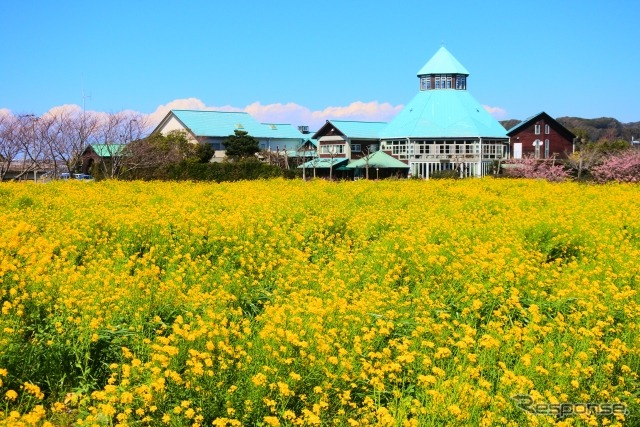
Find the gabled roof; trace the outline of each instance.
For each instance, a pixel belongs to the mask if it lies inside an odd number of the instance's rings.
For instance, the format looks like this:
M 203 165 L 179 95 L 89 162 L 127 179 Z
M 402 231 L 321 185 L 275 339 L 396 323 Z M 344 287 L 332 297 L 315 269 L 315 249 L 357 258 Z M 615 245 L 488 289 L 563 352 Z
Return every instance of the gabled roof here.
M 91 149 L 94 153 L 100 157 L 105 158 L 111 158 L 109 157 L 120 155 L 126 146 L 126 144 L 90 144 L 83 152 L 83 154 Z
M 224 136 L 233 135 L 235 130 L 240 130 L 248 132 L 252 136 L 257 137 L 267 130 L 250 115 L 244 112 L 230 112 L 216 111 L 194 110 L 172 110 L 171 113 L 186 127 L 196 136 Z
M 305 140 L 305 135 L 300 132 L 298 128 L 290 124 L 260 123 L 262 125 L 267 127 L 267 136 L 269 131 L 274 133 L 269 137 L 274 138 L 293 138 L 303 140 Z
M 481 104 L 476 101 L 468 91 L 460 90 L 430 90 L 428 91 L 420 91 L 396 116 L 380 134 L 381 139 L 410 137 L 414 138 L 454 138 L 477 137 L 507 138 L 506 132 L 499 122 L 488 113 Z
M 507 131 L 507 135 L 511 137 L 516 134 L 521 130 L 529 126 L 542 119 L 547 124 L 548 124 L 564 137 L 572 140 L 577 137 L 573 133 L 546 113 L 545 112 L 541 112 L 524 120 Z
M 250 114 L 243 112 L 209 111 L 205 110 L 172 110 L 156 129 L 160 128 L 172 115 L 187 129 L 196 136 L 213 137 L 226 137 L 234 134 L 235 130 L 247 131 L 250 136 L 258 138 L 300 139 L 302 142 L 303 136 L 296 128 L 291 125 L 285 124 L 262 124 L 255 120 Z
M 378 139 L 381 131 L 387 126 L 386 122 L 351 121 L 340 120 L 328 120 L 313 136 L 314 139 L 318 139 L 326 132 L 328 128 L 332 127 L 339 131 L 342 134 L 349 138 L 359 138 Z
M 313 135 L 311 134 L 303 134 L 303 144 L 310 143 L 313 147 L 317 148 L 318 143 L 317 139 L 312 138 Z
M 418 71 L 417 75 L 419 76 L 431 74 L 458 74 L 469 75 L 469 73 L 465 67 L 443 46 L 431 57 L 431 59 Z
M 369 168 L 409 168 L 408 165 L 393 157 L 387 154 L 382 151 L 378 151 L 373 153 L 369 157 L 368 164 Z M 348 164 L 346 167 L 350 169 L 361 168 L 366 168 L 367 162 L 363 157 Z

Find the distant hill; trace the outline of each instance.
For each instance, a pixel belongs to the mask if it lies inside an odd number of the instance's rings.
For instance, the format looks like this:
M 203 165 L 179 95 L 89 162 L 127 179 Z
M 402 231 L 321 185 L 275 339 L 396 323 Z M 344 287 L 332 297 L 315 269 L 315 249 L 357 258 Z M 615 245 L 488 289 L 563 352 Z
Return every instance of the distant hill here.
M 632 137 L 637 140 L 640 139 L 640 122 L 622 123 L 615 119 L 606 117 L 591 119 L 587 119 L 575 117 L 560 117 L 555 119 L 569 130 L 581 129 L 586 131 L 591 141 L 597 141 L 602 139 L 606 139 L 612 141 L 620 139 L 631 141 Z M 522 121 L 511 119 L 499 122 L 508 130 Z

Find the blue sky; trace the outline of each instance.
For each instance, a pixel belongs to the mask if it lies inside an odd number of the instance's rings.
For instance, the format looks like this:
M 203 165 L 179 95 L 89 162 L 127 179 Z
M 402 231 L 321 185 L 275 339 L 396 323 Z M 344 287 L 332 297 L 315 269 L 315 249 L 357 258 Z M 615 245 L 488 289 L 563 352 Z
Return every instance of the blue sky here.
M 155 121 L 170 108 L 205 108 L 249 111 L 263 121 L 309 124 L 315 128 L 327 118 L 377 120 L 388 120 L 419 91 L 416 73 L 443 44 L 471 72 L 467 90 L 499 119 L 523 119 L 544 110 L 553 116 L 613 117 L 623 122 L 640 121 L 640 49 L 638 45 L 640 3 L 633 1 L 468 1 L 442 2 L 405 0 L 395 1 L 303 1 L 275 0 L 267 1 L 143 1 L 0 0 L 0 39 L 3 45 L 0 66 L 0 107 L 15 114 L 42 113 L 62 105 L 82 106 L 84 88 L 87 110 L 106 112 L 131 110 L 150 115 Z

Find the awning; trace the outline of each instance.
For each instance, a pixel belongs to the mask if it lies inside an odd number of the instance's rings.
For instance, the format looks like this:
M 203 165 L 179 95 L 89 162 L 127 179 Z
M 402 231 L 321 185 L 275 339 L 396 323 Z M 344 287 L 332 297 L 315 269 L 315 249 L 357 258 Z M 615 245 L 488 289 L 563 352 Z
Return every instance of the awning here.
M 387 154 L 382 151 L 378 151 L 373 153 L 368 156 L 368 168 L 382 168 L 387 169 L 391 168 L 402 169 L 407 169 L 410 167 L 408 165 L 393 157 Z M 362 158 L 352 162 L 345 167 L 352 169 L 359 168 L 367 168 L 367 162 L 366 158 Z
M 332 159 L 328 158 L 317 158 L 307 162 L 302 165 L 298 166 L 299 169 L 303 168 L 308 169 L 327 169 L 331 167 L 341 166 L 349 160 L 345 158 L 336 158 Z

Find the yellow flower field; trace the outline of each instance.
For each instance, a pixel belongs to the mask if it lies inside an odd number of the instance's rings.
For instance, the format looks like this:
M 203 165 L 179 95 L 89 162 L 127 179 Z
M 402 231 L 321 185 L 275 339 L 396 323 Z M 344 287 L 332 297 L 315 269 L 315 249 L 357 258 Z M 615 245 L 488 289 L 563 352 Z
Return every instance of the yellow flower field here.
M 554 184 L 540 181 L 479 179 L 459 181 L 304 182 L 283 180 L 218 184 L 115 182 L 0 183 L 0 425 L 337 426 L 545 426 L 640 425 L 640 295 L 640 187 L 631 185 L 588 186 L 572 183 Z M 548 414 L 523 409 L 517 396 L 527 396 Z M 617 405 L 609 416 L 585 405 L 590 402 Z M 564 417 L 556 416 L 559 406 L 582 402 Z

